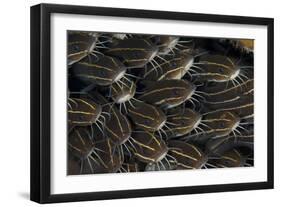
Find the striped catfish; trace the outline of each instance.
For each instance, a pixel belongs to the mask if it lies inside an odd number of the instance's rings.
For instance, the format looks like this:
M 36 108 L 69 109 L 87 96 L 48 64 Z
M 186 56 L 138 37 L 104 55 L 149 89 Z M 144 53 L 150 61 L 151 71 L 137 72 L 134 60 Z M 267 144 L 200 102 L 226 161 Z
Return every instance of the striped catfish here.
M 166 123 L 168 127 L 167 126 L 166 133 L 167 133 L 169 138 L 172 138 L 185 135 L 189 133 L 200 125 L 201 119 L 202 118 L 201 114 L 193 110 L 188 108 L 184 108 L 184 110 L 177 110 L 173 113 L 169 113 L 169 115 L 167 115 L 167 119 Z
M 153 58 L 157 55 L 158 51 L 158 47 L 151 42 L 151 41 L 147 39 L 135 38 L 127 38 L 129 39 L 124 39 L 119 41 L 106 51 L 106 54 L 108 54 L 119 58 L 122 59 L 123 63 L 127 66 L 131 68 L 139 68 L 144 66 L 148 63 L 153 60 Z
M 169 155 L 170 155 L 176 159 L 177 163 L 177 169 L 199 169 L 205 166 L 205 164 L 207 161 L 207 157 L 202 151 L 202 150 L 193 144 L 186 142 L 174 140 L 169 140 L 168 143 L 169 151 Z
M 94 143 L 92 140 L 92 138 L 89 129 L 86 127 L 76 127 L 69 133 L 68 138 L 68 148 L 71 153 L 75 156 L 81 159 L 86 159 L 92 152 L 94 148 Z
M 68 34 L 67 56 L 68 64 L 69 65 L 71 65 L 79 61 L 85 57 L 93 51 L 95 47 L 96 43 L 98 39 L 98 33 L 80 32 L 70 31 Z
M 249 79 L 241 84 L 241 85 L 234 86 L 227 88 L 223 88 L 216 91 L 214 89 L 213 92 L 201 92 L 202 96 L 204 96 L 205 100 L 205 102 L 209 103 L 213 103 L 215 104 L 221 102 L 225 102 L 229 101 L 234 100 L 239 96 L 244 95 L 253 95 L 254 85 L 254 81 L 253 79 Z
M 110 118 L 106 118 L 104 129 L 105 134 L 107 138 L 111 139 L 114 143 L 119 145 L 121 144 L 125 144 L 126 141 L 130 138 L 132 130 L 131 125 L 127 117 L 125 116 L 118 110 L 113 106 L 110 111 L 111 115 Z
M 246 147 L 252 150 L 253 150 L 254 144 L 254 139 L 253 132 L 249 133 L 243 133 L 240 135 L 233 136 L 235 135 L 230 136 L 226 136 L 221 138 L 215 139 L 210 139 L 206 144 L 206 151 L 208 151 L 208 153 L 215 155 L 224 153 L 226 151 L 236 147 Z
M 229 57 L 220 55 L 207 54 L 209 55 L 202 55 L 198 63 L 195 63 L 196 66 L 200 67 L 200 69 L 198 73 L 193 75 L 195 76 L 201 81 L 206 81 L 223 82 L 234 81 L 238 77 L 239 77 L 240 72 L 240 68 L 235 64 L 233 59 Z
M 100 105 L 93 101 L 87 98 L 68 98 L 68 127 L 70 131 L 74 126 L 87 126 L 92 124 L 96 122 L 100 116 L 102 111 L 102 107 Z
M 150 84 L 145 90 L 145 93 L 139 97 L 139 99 L 148 103 L 156 105 L 166 109 L 169 108 L 175 107 L 181 104 L 187 100 L 191 98 L 191 96 L 195 93 L 196 87 L 191 83 L 185 80 L 161 80 L 163 81 L 158 81 Z
M 190 71 L 194 61 L 194 56 L 190 54 L 185 52 L 180 52 L 182 53 L 177 53 L 176 55 L 169 58 L 158 66 L 159 67 L 148 66 L 147 71 L 144 75 L 144 78 L 147 80 L 155 81 L 173 79 L 180 79 L 187 73 L 191 74 L 188 72 Z
M 90 59 L 91 55 L 89 55 L 89 58 L 86 58 L 78 62 L 72 66 L 71 71 L 73 72 L 74 76 L 78 78 L 84 82 L 88 84 L 94 84 L 102 86 L 108 86 L 116 82 L 117 82 L 125 75 L 126 71 L 126 67 L 117 59 L 113 57 L 101 55 L 99 55 L 96 57 L 91 58 Z
M 247 158 L 242 155 L 237 149 L 234 148 L 230 150 L 225 152 L 220 156 L 214 159 L 211 159 L 209 162 L 216 166 L 220 168 L 240 167 L 245 166 L 247 159 Z
M 133 106 L 129 105 L 128 110 L 128 115 L 132 121 L 132 123 L 139 128 L 149 131 L 155 132 L 161 130 L 162 128 L 165 124 L 166 120 L 166 116 L 162 110 L 152 105 L 139 101 L 133 100 L 132 105 Z
M 238 130 L 238 126 L 240 126 L 240 121 L 241 121 L 240 117 L 233 113 L 226 111 L 219 112 L 221 111 L 209 115 L 204 115 L 201 120 L 202 129 L 200 133 L 200 131 L 196 131 L 193 133 L 184 137 L 184 140 L 190 140 L 195 141 L 199 143 L 205 143 L 207 140 L 212 139 L 217 139 L 221 137 L 227 136 L 231 134 L 235 135 L 241 131 Z
M 119 171 L 124 161 L 124 157 L 123 152 L 121 148 L 116 146 L 110 139 L 102 139 L 104 140 L 99 140 L 96 144 L 96 148 L 99 148 L 95 152 L 90 155 L 88 161 L 83 163 L 82 170 L 82 174 L 87 174 L 96 173 L 94 174 L 103 173 L 115 173 Z
M 138 131 L 133 131 L 131 139 L 134 146 L 133 151 L 133 152 L 136 158 L 141 161 L 147 163 L 151 163 L 159 162 L 163 159 L 164 159 L 168 151 L 168 149 L 164 141 L 160 138 L 156 136 L 152 133 L 147 131 L 137 130 Z

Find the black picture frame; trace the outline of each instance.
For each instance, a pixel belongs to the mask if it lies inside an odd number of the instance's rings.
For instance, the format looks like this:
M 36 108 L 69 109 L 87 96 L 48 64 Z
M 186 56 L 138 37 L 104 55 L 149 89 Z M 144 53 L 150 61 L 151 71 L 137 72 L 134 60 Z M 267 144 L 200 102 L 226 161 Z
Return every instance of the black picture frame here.
M 30 181 L 31 200 L 36 202 L 43 203 L 64 202 L 94 200 L 157 196 L 218 192 L 229 191 L 235 191 L 261 189 L 271 189 L 274 185 L 274 159 L 273 134 L 274 128 L 273 124 L 274 116 L 273 99 L 274 92 L 273 73 L 274 59 L 274 20 L 271 18 L 217 15 L 174 12 L 145 10 L 95 7 L 47 4 L 41 4 L 31 7 L 31 107 L 31 170 Z M 267 66 L 268 80 L 267 90 L 268 94 L 267 100 L 268 106 L 267 110 L 268 114 L 267 125 L 268 125 L 267 140 L 267 151 L 268 155 L 267 164 L 267 181 L 263 182 L 256 182 L 232 184 L 211 185 L 197 186 L 130 190 L 99 192 L 92 192 L 68 194 L 56 194 L 54 195 L 50 193 L 50 149 L 51 145 L 50 140 L 51 121 L 50 106 L 51 95 L 50 54 L 50 35 L 51 29 L 50 16 L 54 13 L 61 13 L 91 15 L 122 17 L 145 18 L 168 20 L 178 20 L 185 21 L 227 23 L 255 25 L 262 25 L 267 26 L 267 37 L 268 45 L 267 52 L 268 64 Z

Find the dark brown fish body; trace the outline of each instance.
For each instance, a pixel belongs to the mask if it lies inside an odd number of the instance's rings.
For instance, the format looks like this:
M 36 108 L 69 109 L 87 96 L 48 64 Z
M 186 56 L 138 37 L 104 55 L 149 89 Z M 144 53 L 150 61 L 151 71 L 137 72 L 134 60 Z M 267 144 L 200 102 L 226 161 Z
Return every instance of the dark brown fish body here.
M 69 32 L 68 35 L 68 52 L 67 50 L 68 65 L 72 65 L 74 63 L 79 61 L 85 57 L 90 53 L 92 52 L 95 47 L 98 37 L 97 33 L 81 32 Z
M 93 124 L 92 126 L 84 127 L 80 127 L 86 129 L 86 131 L 82 131 L 81 135 L 87 133 L 87 137 L 91 137 L 91 142 L 88 140 L 84 141 L 87 148 L 83 149 L 82 141 L 81 139 L 77 140 L 80 136 L 72 138 L 76 128 L 80 128 L 78 127 L 74 128 L 69 135 L 69 139 L 71 138 L 75 141 L 72 147 L 69 146 L 71 154 L 74 154 L 78 152 L 85 154 L 82 157 L 80 154 L 79 168 L 80 166 L 80 174 L 105 173 L 111 172 L 115 172 L 121 167 L 123 160 L 123 155 L 122 150 L 113 143 L 110 138 L 104 137 L 104 132 L 101 132 L 99 127 L 97 127 L 97 123 Z M 92 98 L 94 96 L 95 103 L 99 103 L 99 106 L 103 105 L 105 100 L 100 94 L 95 92 L 88 95 Z M 76 169 L 77 165 L 73 166 L 70 166 L 69 170 L 72 172 L 74 167 Z M 71 144 L 73 142 L 69 141 L 67 142 Z M 88 148 L 93 145 L 92 149 Z M 106 163 L 109 159 L 110 163 Z M 105 108 L 108 109 L 108 107 Z M 85 142 L 88 141 L 88 143 Z
M 207 157 L 199 148 L 192 144 L 185 142 L 172 140 L 168 142 L 169 152 L 169 154 L 173 156 L 177 161 L 177 169 L 199 169 L 203 167 L 207 161 Z
M 205 132 L 214 134 L 215 137 L 221 137 L 229 135 L 232 132 L 236 129 L 240 122 L 240 118 L 235 114 L 228 111 L 219 111 L 212 114 L 206 114 L 208 115 L 204 116 L 203 121 L 209 128 L 209 130 Z
M 100 105 L 103 106 L 103 110 L 107 111 L 108 113 L 110 109 L 110 107 L 111 106 L 107 105 L 108 101 L 102 94 L 94 90 L 90 90 L 92 91 L 88 91 L 87 93 L 90 98 Z
M 139 97 L 139 99 L 151 104 L 162 107 L 163 108 L 170 108 L 175 107 L 181 104 L 187 100 L 191 98 L 191 97 L 195 91 L 196 87 L 191 83 L 187 81 L 183 80 L 163 80 L 154 83 L 147 87 L 144 94 Z
M 181 79 L 188 71 L 193 64 L 194 60 L 194 56 L 190 54 L 186 53 L 180 53 L 175 56 L 167 60 L 163 63 L 159 64 L 161 66 L 159 67 L 154 68 L 152 67 L 148 67 L 148 71 L 144 76 L 146 80 L 157 81 L 162 80 L 177 79 Z
M 202 117 L 199 113 L 193 110 L 186 108 L 185 108 L 183 112 L 179 111 L 173 114 L 168 116 L 167 121 L 167 125 L 169 126 L 169 130 L 166 131 L 167 135 L 168 133 L 170 138 L 171 138 L 188 134 L 189 133 L 195 128 L 199 125 Z
M 254 80 L 252 79 L 246 81 L 240 85 L 234 86 L 226 89 L 224 88 L 217 91 L 216 91 L 205 93 L 203 95 L 208 103 L 209 102 L 216 104 L 214 103 L 219 102 L 229 101 L 233 100 L 239 96 L 244 95 L 242 94 L 254 95 L 250 92 L 253 92 L 254 82 Z
M 243 114 L 238 112 L 235 108 L 245 105 L 253 104 L 254 99 L 253 95 L 239 95 L 234 98 L 223 101 L 211 101 L 213 102 L 206 101 L 205 103 L 205 107 L 212 111 L 218 110 L 222 110 L 226 111 L 226 109 L 231 109 L 227 111 L 237 111 L 236 113 L 240 116 L 242 117 L 245 116 L 250 113 L 251 114 L 252 114 L 251 109 L 249 109 L 253 107 L 248 107 L 249 111 L 245 113 L 245 111 Z M 231 110 L 232 109 L 234 110 Z
M 223 112 L 230 112 L 230 113 L 238 115 L 241 118 L 245 118 L 252 117 L 254 112 L 254 105 L 252 97 L 251 96 L 249 97 L 243 97 L 239 98 L 236 102 L 225 103 L 221 105 L 223 105 L 223 108 L 221 108 L 216 109 L 217 107 L 214 104 L 213 107 L 216 110 L 208 112 L 208 116 L 211 117 L 216 117 L 218 112 L 222 113 Z M 209 107 L 211 108 L 210 105 Z
M 76 157 L 72 155 L 73 154 L 69 152 L 67 156 L 67 175 L 79 175 L 80 173 L 81 167 L 80 163 L 81 165 L 81 160 Z
M 127 117 L 120 113 L 121 112 L 114 107 L 112 107 L 111 112 L 111 117 L 109 118 L 107 118 L 105 125 L 105 133 L 108 138 L 112 140 L 112 142 L 118 145 L 121 144 L 125 143 L 129 138 L 131 136 L 132 128 L 131 130 L 131 125 Z
M 156 162 L 160 162 L 166 155 L 168 151 L 168 149 L 164 141 L 161 139 L 155 136 L 150 132 L 142 131 L 136 131 L 132 133 L 132 142 L 134 145 L 134 152 L 133 152 L 136 158 L 141 161 L 147 163 Z
M 90 155 L 87 161 L 88 162 L 84 162 L 83 170 L 83 174 L 100 173 L 114 173 L 118 171 L 121 167 L 124 161 L 124 158 L 123 153 L 120 147 L 118 147 L 111 142 L 110 139 L 104 139 L 104 140 L 97 142 L 96 147 L 98 150 L 94 153 Z
M 128 111 L 128 115 L 132 121 L 137 127 L 145 130 L 152 131 L 152 132 L 160 130 L 164 125 L 166 121 L 166 116 L 161 109 L 158 108 L 152 105 L 144 103 L 144 102 L 137 101 L 133 101 L 133 106 L 129 106 Z
M 225 82 L 233 80 L 239 75 L 240 70 L 238 66 L 234 64 L 234 60 L 228 57 L 219 55 L 203 55 L 205 56 L 201 56 L 198 65 L 202 70 L 197 74 L 194 75 L 198 76 L 199 80 L 204 81 Z
M 216 111 L 209 112 L 203 116 L 200 127 L 204 129 L 202 130 L 204 131 L 193 134 L 186 136 L 184 140 L 193 141 L 206 145 L 208 140 L 210 140 L 210 146 L 219 144 L 221 139 L 221 142 L 223 142 L 225 138 L 230 138 L 230 140 L 233 140 L 233 134 L 237 143 L 238 137 L 242 139 L 247 137 L 242 136 L 241 130 L 244 131 L 250 131 L 244 127 L 248 128 L 252 123 L 247 124 L 247 120 L 251 120 L 252 115 L 246 118 L 241 119 L 235 112 L 226 110 L 218 110 Z M 252 144 L 242 140 L 243 146 L 247 144 Z
M 69 129 L 73 128 L 75 126 L 87 126 L 92 124 L 96 122 L 96 121 L 99 117 L 101 113 L 102 109 L 100 105 L 89 99 L 85 98 L 68 98 L 68 121 Z
M 252 150 L 253 150 L 254 144 L 254 139 L 253 134 L 244 134 L 240 135 L 234 136 L 229 136 L 216 139 L 210 139 L 206 144 L 206 150 L 207 150 L 209 154 L 216 155 L 222 154 L 225 152 L 234 148 L 242 147 L 246 147 Z
M 142 67 L 149 62 L 156 56 L 158 52 L 158 48 L 150 41 L 146 39 L 134 38 L 130 38 L 128 39 L 124 39 L 119 41 L 109 49 L 106 53 L 108 54 L 119 58 L 122 59 L 124 64 L 129 67 Z
M 246 160 L 245 159 L 239 151 L 235 149 L 232 149 L 224 153 L 217 159 L 213 160 L 214 165 L 217 165 L 215 166 L 223 168 L 230 167 L 240 167 L 244 166 Z
M 92 152 L 94 148 L 94 144 L 91 137 L 89 129 L 86 127 L 76 127 L 69 133 L 68 138 L 68 148 L 73 155 L 81 159 L 86 159 Z
M 213 92 L 209 92 L 202 95 L 205 97 L 204 103 L 205 101 L 205 107 L 209 109 L 207 110 L 218 111 L 228 111 L 235 114 L 239 115 L 241 118 L 254 116 L 253 115 L 254 109 L 253 107 L 254 103 L 254 83 L 253 79 L 249 79 L 240 85 L 231 87 L 224 90 Z M 213 112 L 208 113 L 211 115 L 212 113 Z
M 107 86 L 108 86 L 120 80 L 124 75 L 126 71 L 126 67 L 117 59 L 112 57 L 106 56 L 98 56 L 98 58 L 94 57 L 93 56 L 92 60 L 89 59 L 85 59 L 73 65 L 71 69 L 75 77 L 76 77 L 88 84 L 90 84 L 95 83 L 96 85 Z

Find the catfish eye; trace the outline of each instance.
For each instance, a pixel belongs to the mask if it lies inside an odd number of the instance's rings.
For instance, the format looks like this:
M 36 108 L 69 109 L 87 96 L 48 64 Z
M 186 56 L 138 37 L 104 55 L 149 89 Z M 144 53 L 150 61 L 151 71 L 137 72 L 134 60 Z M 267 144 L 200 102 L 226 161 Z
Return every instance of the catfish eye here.
M 180 91 L 178 90 L 173 90 L 173 94 L 176 95 L 180 95 Z
M 131 54 L 133 58 L 138 59 L 141 57 L 140 54 L 141 53 L 136 52 Z
M 73 48 L 74 51 L 79 51 L 80 49 L 81 48 L 77 45 L 74 45 Z
M 161 40 L 159 36 L 157 36 L 154 38 L 156 43 L 159 44 Z
M 231 164 L 230 161 L 226 160 L 224 161 L 224 165 L 230 165 Z
M 103 70 L 100 70 L 100 74 L 101 76 L 105 76 L 106 74 L 107 73 Z
M 223 121 L 221 124 L 220 122 L 220 127 L 223 128 L 225 127 L 225 123 Z
M 219 72 L 222 73 L 224 72 L 224 69 L 222 68 L 218 68 Z
M 145 125 L 149 125 L 150 121 L 146 119 L 145 118 L 144 123 Z
M 175 66 L 176 68 L 177 64 L 176 62 L 172 62 L 171 64 L 174 68 Z

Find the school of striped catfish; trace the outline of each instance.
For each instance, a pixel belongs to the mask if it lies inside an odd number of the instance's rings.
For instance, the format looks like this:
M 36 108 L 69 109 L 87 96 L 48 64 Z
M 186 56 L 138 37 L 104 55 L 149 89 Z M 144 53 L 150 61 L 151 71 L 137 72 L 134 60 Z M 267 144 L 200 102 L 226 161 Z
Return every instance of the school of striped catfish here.
M 80 31 L 67 31 L 67 68 L 68 72 L 67 113 L 68 130 L 67 143 L 67 175 L 106 173 L 119 173 L 153 171 L 205 169 L 239 167 L 254 167 L 254 40 L 248 39 L 234 39 L 160 35 L 103 33 Z

